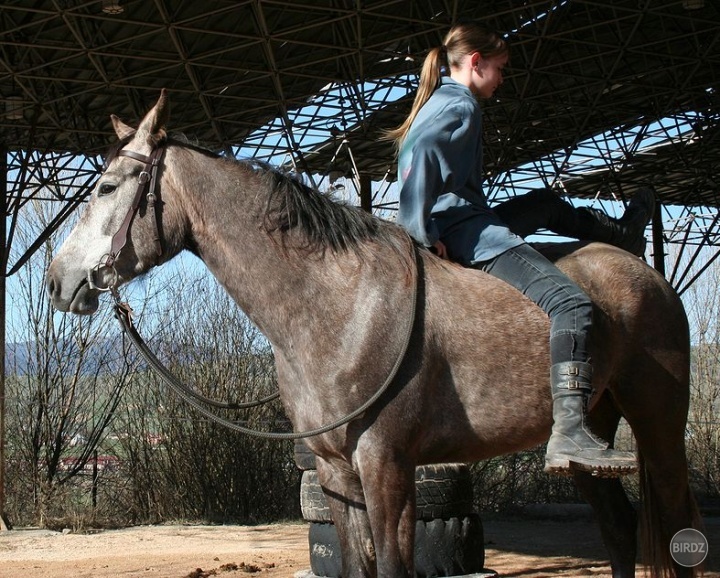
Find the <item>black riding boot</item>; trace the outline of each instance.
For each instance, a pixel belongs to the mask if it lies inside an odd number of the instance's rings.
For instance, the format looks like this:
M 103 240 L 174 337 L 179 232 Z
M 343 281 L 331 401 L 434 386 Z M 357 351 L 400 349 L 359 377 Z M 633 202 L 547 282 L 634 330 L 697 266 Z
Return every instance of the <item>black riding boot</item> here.
M 637 464 L 633 453 L 608 448 L 609 444 L 592 434 L 585 421 L 587 404 L 592 391 L 591 383 L 592 367 L 587 363 L 573 361 L 554 364 L 551 368 L 551 381 L 553 400 L 553 416 L 554 422 L 546 453 L 545 471 L 553 473 L 570 473 L 571 468 L 591 472 L 597 476 L 612 477 L 634 473 L 637 469 Z
M 611 218 L 604 212 L 598 209 L 583 207 L 577 209 L 579 215 L 578 224 L 580 231 L 578 237 L 582 239 L 604 242 L 621 248 L 637 256 L 643 256 L 645 251 L 646 243 L 644 232 L 655 211 L 655 196 L 652 189 L 646 188 L 639 190 L 632 198 L 623 216 L 619 219 Z

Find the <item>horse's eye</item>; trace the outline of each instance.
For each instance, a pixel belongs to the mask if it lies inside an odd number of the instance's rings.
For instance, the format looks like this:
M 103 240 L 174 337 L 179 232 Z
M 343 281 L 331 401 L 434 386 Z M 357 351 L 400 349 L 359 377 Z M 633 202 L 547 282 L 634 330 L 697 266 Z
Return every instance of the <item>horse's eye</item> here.
M 98 192 L 98 196 L 103 196 L 111 194 L 116 188 L 116 186 L 112 184 L 106 183 L 104 183 L 99 186 Z

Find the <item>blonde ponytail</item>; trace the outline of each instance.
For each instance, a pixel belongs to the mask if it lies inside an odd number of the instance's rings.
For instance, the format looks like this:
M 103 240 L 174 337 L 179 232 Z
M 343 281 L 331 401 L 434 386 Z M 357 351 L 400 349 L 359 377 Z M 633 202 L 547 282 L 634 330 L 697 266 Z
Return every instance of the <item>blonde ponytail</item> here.
M 433 93 L 440 85 L 442 74 L 442 67 L 447 67 L 447 53 L 444 46 L 431 49 L 424 61 L 420 76 L 419 83 L 415 98 L 409 115 L 400 126 L 386 133 L 387 140 L 395 140 L 398 148 L 404 139 L 419 111 L 428 100 Z
M 385 138 L 395 141 L 397 149 L 399 149 L 419 111 L 440 85 L 442 76 L 450 73 L 450 68 L 459 66 L 465 56 L 474 52 L 480 52 L 483 57 L 489 57 L 501 54 L 505 54 L 509 51 L 509 47 L 505 39 L 497 33 L 489 30 L 477 22 L 469 22 L 455 25 L 447 34 L 442 46 L 431 49 L 424 61 L 420 76 L 418 88 L 410 113 L 404 122 L 400 126 L 385 133 Z

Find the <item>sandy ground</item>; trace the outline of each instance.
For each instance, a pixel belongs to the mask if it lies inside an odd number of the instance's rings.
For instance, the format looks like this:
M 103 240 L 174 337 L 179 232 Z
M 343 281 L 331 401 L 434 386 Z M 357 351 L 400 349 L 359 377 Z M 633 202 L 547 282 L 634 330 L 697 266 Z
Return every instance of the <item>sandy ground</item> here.
M 305 523 L 256 526 L 204 526 L 174 525 L 132 528 L 88 534 L 77 534 L 25 529 L 0 533 L 0 578 L 101 578 L 118 577 L 177 578 L 236 577 L 250 573 L 264 578 L 305 576 L 309 570 L 308 529 Z M 595 578 L 612 578 L 596 525 L 587 518 L 568 520 L 489 516 L 483 518 L 486 547 L 486 566 L 504 577 L 536 578 L 554 576 L 591 576 Z M 706 520 L 706 535 L 710 544 L 706 577 L 720 578 L 720 517 Z

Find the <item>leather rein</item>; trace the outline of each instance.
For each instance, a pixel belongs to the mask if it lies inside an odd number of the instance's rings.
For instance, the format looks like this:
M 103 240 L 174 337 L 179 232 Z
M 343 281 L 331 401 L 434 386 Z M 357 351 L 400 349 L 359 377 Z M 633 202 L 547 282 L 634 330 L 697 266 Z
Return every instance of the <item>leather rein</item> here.
M 279 391 L 256 401 L 242 403 L 232 402 L 221 402 L 208 398 L 197 392 L 194 388 L 183 383 L 158 359 L 137 331 L 132 321 L 133 311 L 127 302 L 123 302 L 118 291 L 119 276 L 114 266 L 129 237 L 131 224 L 139 209 L 143 196 L 146 197 L 148 212 L 152 209 L 155 232 L 155 244 L 158 257 L 162 256 L 161 222 L 158 207 L 159 202 L 158 174 L 168 144 L 163 141 L 148 156 L 121 148 L 107 158 L 106 166 L 117 156 L 124 156 L 143 163 L 144 167 L 139 176 L 137 188 L 132 204 L 119 229 L 112 238 L 111 251 L 95 268 L 88 271 L 88 282 L 92 288 L 110 293 L 115 301 L 114 314 L 126 334 L 146 361 L 175 393 L 200 413 L 212 421 L 237 432 L 266 439 L 291 440 L 306 438 L 322 434 L 343 426 L 364 413 L 386 392 L 394 379 L 407 352 L 415 322 L 419 284 L 419 256 L 417 247 L 412 243 L 414 256 L 413 285 L 411 308 L 404 331 L 404 340 L 395 362 L 382 386 L 358 408 L 339 419 L 322 427 L 302 432 L 265 432 L 251 429 L 217 415 L 205 406 L 228 410 L 246 409 L 259 406 L 279 398 Z M 103 268 L 109 268 L 112 272 L 111 282 L 100 287 L 93 276 Z

